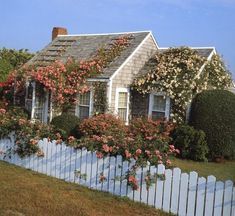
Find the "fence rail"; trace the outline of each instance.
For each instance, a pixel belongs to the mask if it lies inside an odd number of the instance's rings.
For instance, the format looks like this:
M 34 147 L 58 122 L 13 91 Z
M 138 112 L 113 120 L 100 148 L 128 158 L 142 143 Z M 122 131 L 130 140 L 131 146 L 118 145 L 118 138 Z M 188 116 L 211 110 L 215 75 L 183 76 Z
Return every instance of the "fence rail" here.
M 136 172 L 136 177 L 140 186 L 138 190 L 134 190 L 127 184 L 127 180 L 123 177 L 131 167 L 135 164 L 135 160 L 127 161 L 123 160 L 122 156 L 112 157 L 108 157 L 101 159 L 97 158 L 95 152 L 90 152 L 85 149 L 77 150 L 64 144 L 57 145 L 54 141 L 49 143 L 46 139 L 39 141 L 39 146 L 44 153 L 44 157 L 39 157 L 35 155 L 21 159 L 17 154 L 10 153 L 10 150 L 14 145 L 14 138 L 9 139 L 4 139 L 0 140 L 0 151 L 9 153 L 5 158 L 3 154 L 0 154 L 0 159 L 16 165 L 67 181 L 76 183 L 97 190 L 106 191 L 119 196 L 127 196 L 132 200 L 146 204 L 162 210 L 168 212 L 179 215 L 196 216 L 223 216 L 235 216 L 235 188 L 232 181 L 228 180 L 224 182 L 216 180 L 215 176 L 208 176 L 207 179 L 203 177 L 198 177 L 197 172 L 183 173 L 179 168 L 169 169 L 165 169 L 164 165 L 152 166 L 147 165 L 146 167 L 138 168 Z M 158 178 L 153 178 L 153 182 L 147 190 L 145 178 L 147 176 L 158 176 Z M 165 179 L 161 178 L 164 173 Z

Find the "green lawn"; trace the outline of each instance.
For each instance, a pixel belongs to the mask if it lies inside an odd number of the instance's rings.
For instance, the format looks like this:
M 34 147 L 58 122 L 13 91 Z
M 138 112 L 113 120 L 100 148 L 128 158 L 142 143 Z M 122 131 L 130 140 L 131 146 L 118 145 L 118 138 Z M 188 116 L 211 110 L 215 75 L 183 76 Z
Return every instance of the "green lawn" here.
M 176 167 L 182 168 L 180 169 L 184 172 L 186 172 L 195 171 L 199 173 L 199 176 L 203 176 L 206 177 L 209 175 L 213 175 L 219 180 L 233 180 L 235 183 L 235 161 L 225 161 L 221 163 L 209 162 L 197 162 L 189 160 L 184 160 L 176 158 L 172 158 L 173 165 Z
M 53 216 L 68 215 L 70 216 L 75 215 L 93 216 L 106 215 L 110 216 L 121 215 L 129 216 L 133 215 L 150 216 L 163 216 L 170 215 L 142 204 L 135 203 L 126 199 L 116 197 L 104 192 L 93 191 L 87 188 L 77 185 L 78 184 L 67 183 L 63 181 L 27 170 L 0 161 L 0 216 L 20 216 L 31 215 L 35 216 L 40 215 L 40 216 L 47 215 Z

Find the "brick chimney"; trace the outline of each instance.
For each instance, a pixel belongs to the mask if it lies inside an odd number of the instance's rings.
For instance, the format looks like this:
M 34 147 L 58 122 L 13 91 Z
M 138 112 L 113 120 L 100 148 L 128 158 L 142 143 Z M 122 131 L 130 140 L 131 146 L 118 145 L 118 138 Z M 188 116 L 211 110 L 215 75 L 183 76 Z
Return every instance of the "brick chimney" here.
M 67 29 L 62 27 L 54 27 L 52 31 L 52 40 L 53 40 L 59 35 L 67 35 L 68 33 L 67 34 Z

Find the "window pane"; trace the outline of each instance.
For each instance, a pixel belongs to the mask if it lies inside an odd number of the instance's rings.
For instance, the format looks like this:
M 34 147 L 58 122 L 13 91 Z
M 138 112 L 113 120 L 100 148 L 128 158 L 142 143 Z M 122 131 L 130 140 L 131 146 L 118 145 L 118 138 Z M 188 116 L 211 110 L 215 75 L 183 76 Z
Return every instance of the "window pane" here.
M 85 105 L 89 106 L 90 102 L 90 92 L 85 92 L 87 93 L 81 94 L 79 96 L 79 104 L 81 105 Z
M 161 112 L 153 111 L 152 114 L 152 118 L 153 120 L 157 120 L 161 119 L 165 117 L 165 112 Z
M 43 121 L 44 107 L 44 98 L 41 96 L 37 97 L 36 95 L 35 100 L 34 114 L 34 118 L 39 120 L 42 121 Z
M 122 108 L 126 108 L 127 106 L 127 92 L 119 92 L 118 105 L 118 107 Z
M 119 118 L 125 122 L 126 122 L 127 118 L 126 120 L 127 114 L 127 109 L 125 108 L 118 108 L 118 114 Z
M 84 119 L 89 117 L 89 107 L 87 107 L 79 106 L 79 117 L 80 119 Z
M 162 111 L 166 112 L 165 111 L 166 105 L 166 98 L 163 97 L 165 96 L 160 96 L 154 95 L 153 102 L 153 110 Z

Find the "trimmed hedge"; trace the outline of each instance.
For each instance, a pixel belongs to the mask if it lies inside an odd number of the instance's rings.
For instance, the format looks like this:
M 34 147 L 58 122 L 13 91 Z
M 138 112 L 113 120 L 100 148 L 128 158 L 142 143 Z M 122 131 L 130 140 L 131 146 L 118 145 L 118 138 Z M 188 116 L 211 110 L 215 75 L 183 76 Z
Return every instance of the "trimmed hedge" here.
M 63 137 L 66 138 L 71 135 L 72 136 L 77 137 L 75 138 L 80 138 L 80 134 L 77 130 L 77 128 L 80 123 L 80 119 L 76 116 L 71 114 L 65 113 L 64 113 L 59 116 L 54 117 L 51 122 L 51 124 L 55 126 L 55 128 L 59 130 L 60 133 L 62 133 Z
M 221 158 L 234 159 L 235 157 L 235 94 L 232 93 L 226 90 L 207 90 L 209 91 L 204 91 L 197 95 L 193 100 L 191 110 L 190 118 L 189 122 L 194 128 L 199 129 L 204 131 L 206 135 L 206 138 L 209 149 L 209 155 L 211 159 Z
M 206 142 L 206 138 L 205 133 L 201 130 L 195 130 L 194 128 L 187 125 L 182 125 L 175 129 L 172 135 L 173 141 L 174 146 L 178 149 L 180 150 L 180 157 L 184 159 L 191 159 L 197 161 L 207 161 L 208 147 Z

